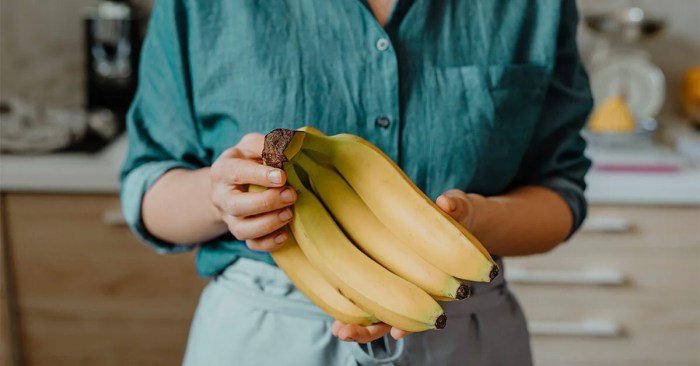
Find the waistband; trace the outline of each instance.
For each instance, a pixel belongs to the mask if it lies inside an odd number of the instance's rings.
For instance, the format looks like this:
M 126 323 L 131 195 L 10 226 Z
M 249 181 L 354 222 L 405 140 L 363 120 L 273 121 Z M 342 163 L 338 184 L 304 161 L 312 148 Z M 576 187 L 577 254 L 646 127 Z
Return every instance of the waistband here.
M 224 287 L 241 301 L 255 308 L 297 317 L 320 320 L 331 322 L 333 319 L 316 306 L 294 286 L 281 269 L 263 262 L 245 258 L 240 258 L 212 281 L 216 284 Z M 492 283 L 472 283 L 472 296 L 466 300 L 441 303 L 449 322 L 449 318 L 456 318 L 467 317 L 474 313 L 497 305 L 505 299 L 506 284 L 501 273 Z M 352 352 L 359 364 L 364 365 L 384 365 L 391 364 L 402 355 L 404 347 L 403 340 L 396 341 L 392 352 L 390 344 L 394 342 L 385 336 L 383 340 L 385 352 L 380 355 L 375 355 L 372 344 L 363 345 L 352 343 Z M 500 260 L 498 264 L 502 267 Z

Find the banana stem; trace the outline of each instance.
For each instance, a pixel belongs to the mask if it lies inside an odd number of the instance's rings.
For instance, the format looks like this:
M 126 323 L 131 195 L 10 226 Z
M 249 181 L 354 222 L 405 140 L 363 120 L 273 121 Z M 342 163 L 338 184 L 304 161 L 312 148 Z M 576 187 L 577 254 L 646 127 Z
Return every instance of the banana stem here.
M 291 163 L 284 163 L 284 170 L 287 176 L 287 183 L 293 187 L 298 193 L 302 190 L 305 190 L 306 188 L 302 182 L 296 170 L 297 169 L 295 165 Z
M 327 156 L 332 159 L 333 154 L 333 150 L 331 142 L 331 137 L 317 135 L 309 133 L 304 137 L 303 146 L 303 150 L 308 150 L 323 154 Z

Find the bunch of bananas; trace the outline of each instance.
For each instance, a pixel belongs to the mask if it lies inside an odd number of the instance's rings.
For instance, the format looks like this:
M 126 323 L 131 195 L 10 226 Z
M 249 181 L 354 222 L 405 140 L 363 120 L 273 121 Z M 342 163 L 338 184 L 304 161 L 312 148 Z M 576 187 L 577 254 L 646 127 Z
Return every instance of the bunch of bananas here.
M 446 325 L 446 315 L 437 301 L 461 300 L 470 296 L 470 290 L 464 280 L 486 282 L 498 276 L 498 268 L 486 250 L 469 232 L 433 204 L 388 157 L 372 144 L 357 136 L 346 134 L 327 136 L 312 128 L 306 127 L 296 131 L 280 129 L 272 131 L 266 136 L 263 157 L 265 164 L 283 168 L 287 175 L 287 183 L 297 191 L 298 198 L 294 206 L 294 217 L 290 225 L 291 237 L 284 246 L 271 254 L 278 265 L 307 297 L 332 317 L 346 323 L 369 325 L 380 321 L 401 329 L 414 332 L 442 328 Z

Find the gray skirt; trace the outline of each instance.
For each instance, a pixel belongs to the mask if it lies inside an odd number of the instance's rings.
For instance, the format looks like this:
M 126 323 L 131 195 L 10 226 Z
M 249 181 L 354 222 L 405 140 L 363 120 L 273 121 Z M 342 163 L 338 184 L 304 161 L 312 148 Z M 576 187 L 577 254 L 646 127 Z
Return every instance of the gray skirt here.
M 297 290 L 280 269 L 262 262 L 246 259 L 239 259 L 208 284 L 203 292 L 191 327 L 185 358 L 183 364 L 188 366 L 281 365 L 327 366 L 332 365 L 422 365 L 527 366 L 532 364 L 528 333 L 524 316 L 516 300 L 507 287 L 501 273 L 491 284 L 475 284 L 472 298 L 463 301 L 442 303 L 448 319 L 446 329 L 413 334 L 397 342 L 388 336 L 367 345 L 340 341 L 331 334 L 332 320 Z

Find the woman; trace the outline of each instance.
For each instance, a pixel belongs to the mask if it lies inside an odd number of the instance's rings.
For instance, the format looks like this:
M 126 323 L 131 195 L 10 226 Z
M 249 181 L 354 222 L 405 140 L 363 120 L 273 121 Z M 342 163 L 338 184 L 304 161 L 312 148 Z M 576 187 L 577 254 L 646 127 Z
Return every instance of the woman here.
M 472 299 L 444 304 L 449 321 L 445 330 L 411 334 L 380 324 L 367 327 L 333 322 L 298 292 L 266 253 L 284 245 L 296 195 L 285 183 L 285 172 L 261 165 L 262 134 L 274 128 L 296 128 L 308 123 L 329 134 L 348 132 L 366 137 L 398 162 L 412 180 L 452 216 L 479 238 L 496 258 L 546 252 L 565 240 L 581 223 L 586 213 L 583 178 L 589 166 L 580 132 L 592 104 L 587 77 L 581 65 L 574 38 L 578 18 L 574 1 L 495 1 L 359 0 L 230 1 L 158 0 L 143 51 L 139 89 L 128 118 L 129 154 L 123 170 L 122 198 L 124 211 L 133 230 L 145 241 L 164 253 L 196 249 L 198 273 L 212 280 L 203 293 L 191 329 L 185 365 L 318 365 L 391 363 L 405 365 L 531 365 L 528 335 L 523 314 L 501 275 L 490 284 L 475 284 Z M 270 187 L 266 192 L 246 192 L 250 183 Z

